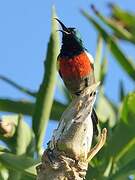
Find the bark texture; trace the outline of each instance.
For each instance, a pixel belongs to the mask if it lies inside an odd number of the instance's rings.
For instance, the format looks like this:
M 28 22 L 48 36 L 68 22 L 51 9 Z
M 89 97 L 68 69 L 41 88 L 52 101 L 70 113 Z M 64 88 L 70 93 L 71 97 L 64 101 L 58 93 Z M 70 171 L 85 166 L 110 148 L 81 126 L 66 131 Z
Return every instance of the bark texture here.
M 81 96 L 75 97 L 69 106 L 62 115 L 58 128 L 54 130 L 52 137 L 48 144 L 48 146 L 43 155 L 41 164 L 37 168 L 37 180 L 84 180 L 88 166 L 88 163 L 95 155 L 101 148 L 104 144 L 106 139 L 106 129 L 103 130 L 100 136 L 99 141 L 91 150 L 91 146 L 93 137 L 93 126 L 91 118 L 91 114 L 93 106 L 96 96 L 96 90 L 99 84 L 99 82 L 85 89 Z

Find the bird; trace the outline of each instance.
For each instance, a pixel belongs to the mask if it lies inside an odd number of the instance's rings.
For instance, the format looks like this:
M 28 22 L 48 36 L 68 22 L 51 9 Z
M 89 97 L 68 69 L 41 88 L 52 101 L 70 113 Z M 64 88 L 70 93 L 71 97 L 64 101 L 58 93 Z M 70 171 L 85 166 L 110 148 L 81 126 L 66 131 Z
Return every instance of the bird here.
M 87 50 L 84 45 L 83 41 L 79 32 L 75 27 L 67 27 L 57 18 L 55 18 L 61 26 L 62 29 L 58 30 L 58 31 L 62 32 L 62 43 L 61 47 L 60 52 L 57 58 L 57 66 L 60 76 L 64 82 L 65 85 L 71 94 L 71 95 L 76 96 L 80 96 L 86 87 L 88 87 L 95 83 L 94 68 L 94 60 L 92 56 Z M 94 134 L 98 136 L 98 127 L 97 129 L 98 122 L 98 118 L 94 109 L 93 107 L 92 111 L 91 116 L 93 124 L 93 130 Z

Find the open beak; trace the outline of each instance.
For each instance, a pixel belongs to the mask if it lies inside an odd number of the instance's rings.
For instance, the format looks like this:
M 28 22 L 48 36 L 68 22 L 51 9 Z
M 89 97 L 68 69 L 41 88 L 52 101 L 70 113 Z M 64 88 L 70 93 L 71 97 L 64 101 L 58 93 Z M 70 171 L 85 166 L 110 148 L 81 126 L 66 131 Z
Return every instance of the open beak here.
M 69 30 L 68 29 L 58 18 L 53 18 L 56 19 L 58 21 L 62 28 L 62 30 L 57 30 L 60 31 L 66 34 L 70 34 Z

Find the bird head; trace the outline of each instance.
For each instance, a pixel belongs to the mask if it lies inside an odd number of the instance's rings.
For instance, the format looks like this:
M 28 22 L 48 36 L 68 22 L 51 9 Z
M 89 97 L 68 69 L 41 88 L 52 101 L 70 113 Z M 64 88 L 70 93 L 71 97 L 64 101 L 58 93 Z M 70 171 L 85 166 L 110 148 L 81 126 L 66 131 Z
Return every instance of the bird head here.
M 76 28 L 72 27 L 67 27 L 57 18 L 55 18 L 59 23 L 60 24 L 62 29 L 57 31 L 63 32 L 62 33 L 62 41 L 63 45 L 68 46 L 70 46 L 72 48 L 80 48 L 78 49 L 82 48 L 82 49 L 84 48 L 81 36 L 79 32 Z

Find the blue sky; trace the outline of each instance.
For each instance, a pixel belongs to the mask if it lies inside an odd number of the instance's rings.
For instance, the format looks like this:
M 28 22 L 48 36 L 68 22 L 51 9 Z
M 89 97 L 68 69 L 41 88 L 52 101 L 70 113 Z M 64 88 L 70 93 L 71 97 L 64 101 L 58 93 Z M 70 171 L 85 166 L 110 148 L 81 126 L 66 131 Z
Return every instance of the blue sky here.
M 43 62 L 45 55 L 46 51 L 46 47 L 49 38 L 51 25 L 50 19 L 51 15 L 51 8 L 53 4 L 56 6 L 57 13 L 59 18 L 68 26 L 73 26 L 78 28 L 84 40 L 86 47 L 93 56 L 95 56 L 96 41 L 97 35 L 95 29 L 91 26 L 89 24 L 84 17 L 83 18 L 78 9 L 83 8 L 88 11 L 90 11 L 89 7 L 91 3 L 95 4 L 98 9 L 104 14 L 108 15 L 108 11 L 106 7 L 107 2 L 111 1 L 99 0 L 101 1 L 93 0 L 89 1 L 85 0 L 70 0 L 66 1 L 58 0 L 54 1 L 48 0 L 42 0 L 38 1 L 32 0 L 25 0 L 21 1 L 15 0 L 10 1 L 4 0 L 5 1 L 0 0 L 0 20 L 1 24 L 0 33 L 0 74 L 4 75 L 10 78 L 24 86 L 34 90 L 38 90 L 39 85 L 42 79 L 43 71 Z M 119 81 L 123 80 L 126 92 L 131 91 L 134 87 L 133 82 L 125 75 L 123 71 L 110 54 L 108 61 L 108 72 L 105 89 L 107 95 L 116 102 L 118 102 L 118 89 Z M 18 99 L 30 98 L 16 90 L 0 80 L 0 97 L 9 97 Z M 133 3 L 133 0 L 124 1 L 120 0 L 113 0 L 113 4 L 115 2 L 123 8 L 134 12 L 135 7 L 135 3 Z M 123 50 L 127 51 L 129 56 L 135 56 L 134 49 L 128 44 L 123 43 L 122 46 Z M 63 98 L 61 92 L 57 92 L 56 98 L 62 100 Z M 48 126 L 52 129 L 56 124 L 52 123 Z M 50 128 L 48 128 L 48 133 L 50 136 Z

